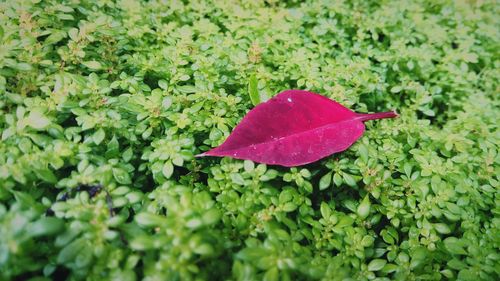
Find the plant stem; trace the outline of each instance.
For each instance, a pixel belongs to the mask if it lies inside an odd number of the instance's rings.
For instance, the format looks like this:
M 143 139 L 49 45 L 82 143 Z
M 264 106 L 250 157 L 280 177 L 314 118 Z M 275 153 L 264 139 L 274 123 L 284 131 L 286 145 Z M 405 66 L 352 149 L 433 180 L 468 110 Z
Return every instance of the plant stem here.
M 389 118 L 394 118 L 400 116 L 394 111 L 387 111 L 389 112 L 370 113 L 368 114 L 358 113 L 358 118 L 359 116 L 360 120 L 364 122 L 365 121 L 378 119 Z

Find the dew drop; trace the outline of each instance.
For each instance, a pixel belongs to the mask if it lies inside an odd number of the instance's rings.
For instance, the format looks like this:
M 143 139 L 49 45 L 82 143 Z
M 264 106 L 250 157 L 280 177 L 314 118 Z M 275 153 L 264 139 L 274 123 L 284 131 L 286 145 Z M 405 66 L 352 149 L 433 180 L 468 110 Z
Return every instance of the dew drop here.
M 292 102 L 292 99 L 290 98 L 287 99 L 288 102 Z

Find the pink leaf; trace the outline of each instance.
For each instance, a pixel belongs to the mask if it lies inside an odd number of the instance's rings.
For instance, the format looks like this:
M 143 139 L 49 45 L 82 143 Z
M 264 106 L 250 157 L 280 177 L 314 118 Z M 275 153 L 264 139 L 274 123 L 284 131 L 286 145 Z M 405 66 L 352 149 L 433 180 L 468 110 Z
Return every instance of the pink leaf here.
M 385 118 L 393 118 L 398 116 L 394 111 L 369 114 L 356 113 L 334 101 L 318 94 L 300 90 L 286 90 L 268 101 L 260 104 L 251 110 L 236 127 L 223 144 L 197 156 L 227 156 L 239 159 L 247 159 L 257 162 L 290 167 L 311 163 L 337 152 L 345 150 L 361 137 L 365 129 L 363 122 L 369 120 Z

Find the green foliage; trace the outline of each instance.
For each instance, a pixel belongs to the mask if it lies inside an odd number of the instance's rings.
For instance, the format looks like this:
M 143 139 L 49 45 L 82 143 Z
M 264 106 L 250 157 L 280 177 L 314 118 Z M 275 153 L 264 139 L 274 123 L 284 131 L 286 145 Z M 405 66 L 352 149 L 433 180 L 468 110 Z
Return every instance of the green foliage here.
M 497 280 L 500 273 L 500 220 L 498 107 L 500 30 L 499 6 L 496 1 L 159 1 L 111 1 L 12 0 L 0 2 L 0 280 L 270 280 Z M 197 158 L 193 156 L 221 143 L 251 107 L 290 87 L 321 93 L 361 113 L 397 109 L 400 118 L 367 123 L 367 132 L 350 150 L 307 166 L 288 169 L 232 159 Z M 96 195 L 81 189 L 82 185 L 103 187 Z

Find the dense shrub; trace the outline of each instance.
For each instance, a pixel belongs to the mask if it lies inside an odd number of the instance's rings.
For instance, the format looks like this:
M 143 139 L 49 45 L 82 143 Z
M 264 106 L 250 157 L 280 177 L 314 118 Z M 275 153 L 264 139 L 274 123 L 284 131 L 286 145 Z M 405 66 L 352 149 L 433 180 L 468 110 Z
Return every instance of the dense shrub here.
M 499 6 L 497 1 L 285 1 L 133 1 L 12 0 L 0 3 L 0 280 L 9 280 L 351 280 L 444 280 L 495 280 L 500 275 L 499 113 Z M 349 150 L 304 167 L 284 168 L 231 159 L 192 157 L 221 143 L 252 105 L 248 92 L 249 81 L 256 78 L 262 98 L 293 87 L 321 93 L 361 113 L 397 109 L 401 118 L 369 122 L 366 134 Z

